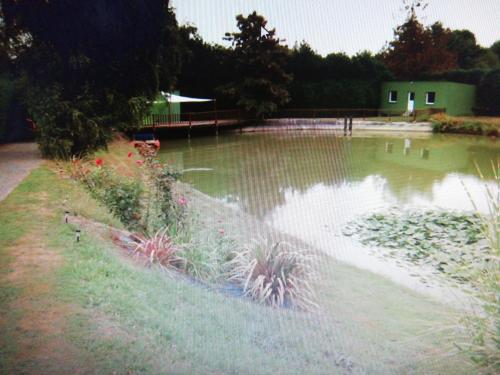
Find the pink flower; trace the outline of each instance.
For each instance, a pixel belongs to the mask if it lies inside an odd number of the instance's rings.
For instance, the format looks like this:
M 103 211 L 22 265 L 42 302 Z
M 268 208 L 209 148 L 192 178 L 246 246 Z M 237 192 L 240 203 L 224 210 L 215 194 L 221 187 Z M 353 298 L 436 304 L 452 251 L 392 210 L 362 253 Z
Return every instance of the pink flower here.
M 178 199 L 178 203 L 180 206 L 184 206 L 187 205 L 188 201 L 184 196 L 180 196 Z
M 127 158 L 131 158 L 133 154 L 132 152 L 128 152 L 127 156 L 129 157 Z
M 143 164 L 143 160 L 136 160 L 136 164 L 140 166 Z
M 98 158 L 94 160 L 96 161 L 95 162 L 96 166 L 100 167 L 102 166 L 104 162 L 103 159 L 99 158 Z
M 219 228 L 218 233 L 219 231 L 219 234 L 223 235 L 225 232 L 223 228 Z

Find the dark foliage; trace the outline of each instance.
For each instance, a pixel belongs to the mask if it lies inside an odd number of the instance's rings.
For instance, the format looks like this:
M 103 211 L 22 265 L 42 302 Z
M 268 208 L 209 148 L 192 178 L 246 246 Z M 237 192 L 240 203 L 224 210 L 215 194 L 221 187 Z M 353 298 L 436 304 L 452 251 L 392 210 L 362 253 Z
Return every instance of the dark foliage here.
M 368 52 L 361 53 L 351 58 L 344 54 L 331 54 L 324 58 L 313 51 L 309 45 L 303 43 L 291 50 L 288 62 L 288 71 L 293 74 L 294 79 L 290 86 L 291 101 L 288 107 L 295 108 L 376 108 L 379 104 L 380 81 L 392 79 L 392 75 L 382 63 Z
M 26 104 L 38 127 L 38 136 L 44 156 L 66 158 L 74 154 L 85 153 L 105 145 L 112 128 L 122 129 L 136 124 L 142 117 L 147 107 L 147 100 L 154 97 L 158 89 L 160 76 L 164 86 L 171 86 L 174 81 L 168 78 L 175 73 L 177 61 L 169 56 L 167 43 L 176 44 L 175 36 L 170 38 L 171 29 L 176 27 L 175 18 L 166 7 L 168 3 L 162 0 L 126 0 L 91 2 L 60 1 L 52 2 L 12 1 L 2 0 L 2 8 L 4 12 L 6 36 L 10 42 L 9 53 L 24 86 Z M 165 70 L 159 71 L 160 64 Z
M 478 102 L 479 106 L 478 110 L 483 114 L 492 115 L 500 115 L 500 69 L 492 70 L 484 75 L 478 87 Z
M 267 21 L 260 15 L 254 12 L 246 17 L 240 15 L 236 16 L 239 32 L 226 34 L 226 39 L 232 42 L 234 49 L 232 56 L 238 78 L 222 88 L 223 92 L 237 99 L 237 105 L 258 117 L 263 117 L 273 112 L 279 107 L 289 102 L 289 94 L 286 85 L 293 79 L 285 70 L 287 54 L 287 49 L 280 45 L 280 41 L 276 36 L 275 29 L 266 30 Z
M 426 74 L 432 74 L 441 72 L 456 68 L 457 64 L 456 59 L 456 54 L 448 49 L 448 44 L 451 37 L 451 30 L 443 28 L 440 22 L 426 28 L 419 22 L 414 11 L 412 9 L 405 23 L 397 27 L 394 32 L 394 39 L 385 50 L 382 54 L 382 58 L 387 67 L 395 74 L 398 79 L 419 79 Z
M 225 94 L 224 90 L 217 90 L 217 87 L 226 85 L 236 80 L 236 72 L 233 60 L 233 50 L 219 45 L 212 45 L 204 42 L 197 32 L 196 28 L 189 26 L 181 26 L 180 33 L 183 43 L 185 52 L 179 77 L 177 87 L 183 95 L 195 97 L 204 97 L 217 99 L 217 107 L 220 109 L 236 107 L 236 99 Z M 205 111 L 213 109 L 213 103 L 201 103 L 191 104 L 187 103 L 183 105 L 183 111 L 189 112 L 194 111 Z

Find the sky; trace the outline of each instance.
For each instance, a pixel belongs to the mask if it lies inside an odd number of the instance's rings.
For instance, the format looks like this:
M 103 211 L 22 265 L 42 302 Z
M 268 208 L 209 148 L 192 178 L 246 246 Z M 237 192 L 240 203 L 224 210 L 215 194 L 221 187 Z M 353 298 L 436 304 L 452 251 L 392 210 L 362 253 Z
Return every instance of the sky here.
M 307 41 L 315 51 L 323 55 L 335 52 L 342 52 L 352 55 L 364 50 L 379 52 L 387 42 L 393 39 L 393 28 L 404 22 L 405 16 L 402 0 L 170 0 L 170 4 L 174 7 L 177 19 L 180 24 L 189 23 L 197 27 L 199 33 L 205 41 L 220 44 L 227 44 L 222 38 L 226 32 L 236 31 L 235 15 L 240 14 L 247 15 L 255 10 L 268 20 L 268 28 L 275 28 L 279 39 L 285 39 L 285 44 L 293 46 L 295 42 Z M 488 47 L 500 38 L 500 0 L 429 0 L 427 8 L 418 15 L 423 25 L 429 25 L 438 20 L 451 29 L 468 29 L 474 33 L 479 44 Z

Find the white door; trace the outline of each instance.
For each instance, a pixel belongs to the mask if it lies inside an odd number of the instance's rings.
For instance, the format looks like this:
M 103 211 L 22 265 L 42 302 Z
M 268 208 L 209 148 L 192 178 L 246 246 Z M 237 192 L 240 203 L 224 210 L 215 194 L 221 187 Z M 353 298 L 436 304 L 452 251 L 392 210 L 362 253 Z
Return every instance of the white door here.
M 408 104 L 407 109 L 410 113 L 414 111 L 414 110 L 415 92 L 409 92 L 408 95 Z

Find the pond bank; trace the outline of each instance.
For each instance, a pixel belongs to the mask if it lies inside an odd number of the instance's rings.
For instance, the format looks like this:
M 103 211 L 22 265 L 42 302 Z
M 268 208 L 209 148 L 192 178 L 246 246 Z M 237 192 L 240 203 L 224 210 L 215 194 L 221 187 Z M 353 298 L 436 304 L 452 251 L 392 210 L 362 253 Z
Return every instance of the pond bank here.
M 329 242 L 330 249 L 315 246 L 292 235 L 283 232 L 242 211 L 209 196 L 183 183 L 179 183 L 178 187 L 189 199 L 198 212 L 204 215 L 199 217 L 203 226 L 212 227 L 214 231 L 221 231 L 235 240 L 242 246 L 249 243 L 256 238 L 271 238 L 274 242 L 283 241 L 312 253 L 318 258 L 324 273 L 330 276 L 337 274 L 347 275 L 347 279 L 339 279 L 334 276 L 332 281 L 337 287 L 349 289 L 355 277 L 360 283 L 365 279 L 377 280 L 382 283 L 394 283 L 394 288 L 411 294 L 416 293 L 422 298 L 430 298 L 435 301 L 463 311 L 469 311 L 477 305 L 476 299 L 467 293 L 467 289 L 434 274 L 432 269 L 427 267 L 421 267 L 381 257 L 373 253 L 368 254 L 348 238 L 338 237 L 337 242 Z M 371 266 L 366 266 L 367 261 L 361 262 L 355 260 L 362 256 L 368 258 Z M 349 256 L 344 255 L 348 248 L 352 252 Z

